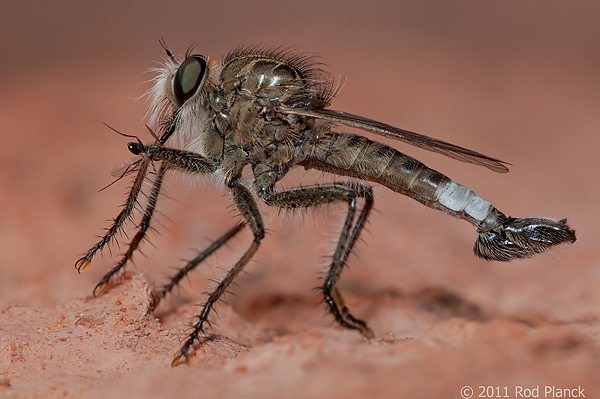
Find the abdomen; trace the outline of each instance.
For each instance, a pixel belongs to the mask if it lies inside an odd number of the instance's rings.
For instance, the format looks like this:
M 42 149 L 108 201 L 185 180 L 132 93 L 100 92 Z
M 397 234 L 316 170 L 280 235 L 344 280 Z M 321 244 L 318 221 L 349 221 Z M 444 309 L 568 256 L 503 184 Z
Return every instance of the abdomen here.
M 429 207 L 441 210 L 455 217 L 469 221 L 479 230 L 488 230 L 498 225 L 498 216 L 492 204 L 475 194 L 472 190 L 453 181 L 445 175 L 430 168 L 419 161 L 388 146 L 359 135 L 329 132 L 319 136 L 310 146 L 310 167 L 338 174 L 356 177 L 381 184 L 398 193 L 408 196 Z

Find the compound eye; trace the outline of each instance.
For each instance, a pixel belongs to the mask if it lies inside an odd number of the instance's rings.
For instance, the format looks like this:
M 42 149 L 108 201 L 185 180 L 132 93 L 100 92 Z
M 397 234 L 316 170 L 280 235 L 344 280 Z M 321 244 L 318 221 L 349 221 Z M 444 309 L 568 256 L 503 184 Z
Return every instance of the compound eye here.
M 128 148 L 131 153 L 135 155 L 138 155 L 142 153 L 143 151 L 143 146 L 141 143 L 137 142 L 131 142 L 129 143 L 128 144 Z
M 180 66 L 175 75 L 173 82 L 173 87 L 175 98 L 179 106 L 183 105 L 185 102 L 195 94 L 204 81 L 208 73 L 208 69 L 206 59 L 200 55 L 194 55 L 187 58 Z

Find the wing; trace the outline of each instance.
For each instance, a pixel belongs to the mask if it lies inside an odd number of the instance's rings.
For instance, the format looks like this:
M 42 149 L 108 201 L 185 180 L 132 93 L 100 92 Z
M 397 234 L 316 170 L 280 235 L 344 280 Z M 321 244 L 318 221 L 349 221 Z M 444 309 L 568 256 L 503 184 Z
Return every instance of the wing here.
M 508 163 L 462 147 L 413 132 L 397 128 L 387 124 L 359 116 L 339 111 L 326 109 L 318 110 L 312 110 L 304 108 L 298 108 L 283 106 L 281 108 L 284 112 L 304 116 L 322 119 L 371 132 L 387 137 L 393 138 L 423 149 L 439 153 L 451 158 L 464 162 L 483 166 L 495 172 L 502 173 L 508 172 Z
M 129 174 L 135 171 L 138 167 L 141 160 L 141 156 L 137 156 L 129 159 L 115 166 L 111 171 L 111 175 L 120 179 Z
M 138 170 L 141 162 L 143 158 L 138 156 L 139 157 L 134 157 L 122 162 L 114 167 L 111 172 L 111 175 L 116 178 L 115 180 L 98 191 L 102 191 L 108 188 L 126 176 Z

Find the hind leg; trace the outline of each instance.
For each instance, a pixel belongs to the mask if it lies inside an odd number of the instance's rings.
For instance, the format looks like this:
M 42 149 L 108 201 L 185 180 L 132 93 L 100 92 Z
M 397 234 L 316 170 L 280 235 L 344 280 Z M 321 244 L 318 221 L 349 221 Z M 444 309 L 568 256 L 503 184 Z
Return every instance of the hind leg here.
M 336 202 L 348 202 L 348 212 L 322 288 L 324 301 L 338 323 L 344 327 L 357 330 L 366 337 L 373 338 L 373 333 L 364 321 L 354 317 L 345 305 L 342 297 L 336 285 L 342 270 L 355 243 L 364 227 L 367 217 L 373 205 L 373 195 L 371 187 L 348 183 L 331 183 L 318 185 L 294 188 L 279 192 L 270 190 L 259 190 L 259 194 L 267 204 L 285 209 L 306 208 Z M 358 200 L 361 196 L 366 201 L 357 218 L 358 206 Z

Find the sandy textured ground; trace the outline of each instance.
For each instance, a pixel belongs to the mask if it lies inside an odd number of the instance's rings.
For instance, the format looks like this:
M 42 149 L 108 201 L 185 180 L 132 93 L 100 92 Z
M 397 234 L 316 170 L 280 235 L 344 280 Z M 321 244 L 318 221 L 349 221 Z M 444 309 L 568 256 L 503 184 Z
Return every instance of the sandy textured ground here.
M 332 328 L 310 328 L 284 333 L 275 333 L 257 328 L 243 319 L 228 306 L 221 308 L 217 335 L 206 342 L 194 357 L 192 365 L 169 369 L 170 357 L 184 336 L 181 326 L 163 323 L 148 312 L 151 290 L 144 276 L 135 275 L 100 299 L 77 300 L 52 308 L 11 307 L 2 312 L 2 340 L 3 394 L 9 397 L 169 397 L 173 395 L 212 397 L 250 396 L 255 397 L 445 397 L 469 384 L 479 393 L 483 390 L 478 386 L 502 386 L 501 391 L 551 386 L 571 389 L 581 387 L 591 397 L 596 397 L 598 364 L 597 353 L 600 331 L 596 322 L 562 323 L 539 320 L 527 323 L 508 318 L 470 319 L 473 314 L 450 300 L 441 301 L 440 293 L 411 301 L 411 305 L 429 316 L 428 327 L 411 337 L 395 337 L 392 333 L 369 343 L 353 333 Z M 390 313 L 398 313 L 397 308 L 410 308 L 404 300 L 379 297 L 369 301 Z M 191 307 L 177 311 L 177 318 L 191 315 Z M 404 315 L 409 321 L 418 315 Z
M 104 2 L 92 7 L 69 1 L 32 8 L 24 3 L 5 5 L 0 20 L 2 62 L 0 66 L 0 297 L 0 398 L 324 397 L 444 398 L 477 397 L 600 397 L 600 282 L 598 152 L 600 144 L 600 38 L 596 4 L 553 2 L 431 2 L 357 2 L 306 4 L 267 1 L 258 3 Z M 472 255 L 473 232 L 470 226 L 379 188 L 371 222 L 339 285 L 355 315 L 368 321 L 377 338 L 371 342 L 332 323 L 315 291 L 342 216 L 342 207 L 312 216 L 267 215 L 269 231 L 257 255 L 214 318 L 214 336 L 197 349 L 191 365 L 170 368 L 171 361 L 215 276 L 231 265 L 251 241 L 246 232 L 183 283 L 179 291 L 150 313 L 151 295 L 179 265 L 236 223 L 221 192 L 171 176 L 160 204 L 157 231 L 118 284 L 99 298 L 90 297 L 94 285 L 116 261 L 129 239 L 123 238 L 79 276 L 72 264 L 117 213 L 128 184 L 123 181 L 102 192 L 96 191 L 111 182 L 110 169 L 130 156 L 124 139 L 102 125 L 103 121 L 124 132 L 151 140 L 141 123 L 145 109 L 142 82 L 154 76 L 144 72 L 163 56 L 158 40 L 162 35 L 178 55 L 194 42 L 199 53 L 219 56 L 240 43 L 290 44 L 321 53 L 333 75 L 348 78 L 333 107 L 427 134 L 500 158 L 512 164 L 510 174 L 501 175 L 395 143 L 397 147 L 468 186 L 510 215 L 567 217 L 579 236 L 576 244 L 533 259 L 505 264 L 483 262 Z M 306 183 L 323 178 L 299 173 L 290 180 Z

